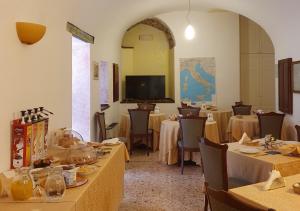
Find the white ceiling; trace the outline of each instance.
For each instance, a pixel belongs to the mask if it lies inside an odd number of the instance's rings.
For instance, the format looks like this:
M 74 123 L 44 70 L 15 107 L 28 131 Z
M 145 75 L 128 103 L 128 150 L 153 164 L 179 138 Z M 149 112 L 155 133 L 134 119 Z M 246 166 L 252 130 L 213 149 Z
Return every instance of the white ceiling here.
M 217 9 L 222 9 L 227 10 L 244 15 L 260 24 L 267 32 L 273 41 L 277 57 L 295 56 L 296 53 L 299 58 L 300 54 L 298 51 L 289 51 L 292 49 L 287 49 L 287 43 L 293 40 L 295 44 L 291 45 L 300 47 L 298 39 L 299 39 L 300 31 L 299 26 L 300 14 L 298 11 L 300 7 L 300 0 L 191 0 L 192 10 L 202 10 L 209 11 Z M 83 10 L 89 11 L 93 11 L 94 8 L 97 8 L 97 15 L 93 23 L 96 28 L 98 26 L 117 27 L 122 34 L 129 26 L 147 17 L 151 17 L 159 14 L 176 10 L 186 10 L 188 5 L 188 0 L 87 0 L 83 1 L 79 0 L 69 0 L 80 4 L 80 11 L 77 13 L 93 15 L 91 13 L 87 12 L 82 13 Z M 98 14 L 102 14 L 99 19 Z

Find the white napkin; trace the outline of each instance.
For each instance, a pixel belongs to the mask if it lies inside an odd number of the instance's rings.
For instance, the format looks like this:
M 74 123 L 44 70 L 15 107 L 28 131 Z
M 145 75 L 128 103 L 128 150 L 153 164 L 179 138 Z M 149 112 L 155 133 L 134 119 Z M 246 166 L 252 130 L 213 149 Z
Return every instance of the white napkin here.
M 213 114 L 212 113 L 208 113 L 207 116 L 207 121 L 212 122 L 214 121 Z
M 265 190 L 270 190 L 278 188 L 285 187 L 285 181 L 283 177 L 281 176 L 280 172 L 276 170 L 272 170 L 272 172 L 270 172 L 270 174 L 269 178 L 263 188 Z
M 251 140 L 245 132 L 244 132 L 240 140 L 239 139 L 239 144 L 243 144 L 251 142 Z
M 108 139 L 103 141 L 102 143 L 105 144 L 110 145 L 114 145 L 122 143 L 123 142 L 119 141 L 119 138 L 111 138 L 113 139 Z

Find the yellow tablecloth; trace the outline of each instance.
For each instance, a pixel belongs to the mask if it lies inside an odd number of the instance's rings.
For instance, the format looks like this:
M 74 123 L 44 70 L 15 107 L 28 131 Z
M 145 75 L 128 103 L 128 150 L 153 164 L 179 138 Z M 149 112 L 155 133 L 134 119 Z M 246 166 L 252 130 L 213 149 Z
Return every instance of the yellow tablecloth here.
M 239 149 L 244 148 L 249 148 L 249 146 L 241 145 L 238 142 L 228 144 L 229 148 L 227 154 L 227 165 L 228 177 L 234 177 L 241 178 L 250 182 L 253 183 L 261 182 L 267 180 L 269 176 L 269 172 L 274 169 L 280 171 L 282 176 L 288 176 L 298 174 L 300 174 L 300 158 L 298 157 L 285 156 L 280 154 L 273 155 L 247 154 L 239 152 Z M 292 144 L 299 144 L 299 142 L 285 141 Z M 262 147 L 258 147 L 258 149 L 262 149 Z
M 232 116 L 229 121 L 227 132 L 230 134 L 231 134 L 232 140 L 236 140 L 235 141 L 239 140 L 242 136 L 245 131 L 250 138 L 257 137 L 259 137 L 259 126 L 258 119 L 256 115 L 242 115 L 240 116 Z
M 227 140 L 227 129 L 229 120 L 232 115 L 232 111 L 230 110 L 219 110 L 215 111 L 205 110 L 201 110 L 200 112 L 200 116 L 207 116 L 207 113 L 212 113 L 213 115 L 214 120 L 218 123 L 217 124 L 219 132 L 219 138 L 221 142 Z
M 300 182 L 300 174 L 289 176 L 290 177 L 285 177 L 286 187 L 281 188 L 267 191 L 264 191 L 262 188 L 265 183 L 260 183 L 242 187 L 228 190 L 232 193 L 239 198 L 249 203 L 254 204 L 258 204 L 267 208 L 272 208 L 278 211 L 295 211 L 300 210 L 300 205 L 299 194 L 293 192 L 292 184 Z
M 164 163 L 169 165 L 177 163 L 178 157 L 178 151 L 177 142 L 178 132 L 180 127 L 178 121 L 164 120 L 161 124 L 159 148 L 159 160 Z M 218 128 L 216 122 L 206 122 L 205 131 L 205 137 L 206 137 L 212 141 L 219 143 Z M 190 157 L 190 153 L 186 152 L 185 155 L 185 160 L 189 160 L 190 158 L 194 161 L 198 164 L 200 164 L 201 160 L 200 159 L 200 154 L 199 152 L 191 153 L 191 157 Z
M 158 150 L 159 142 L 159 138 L 160 132 L 161 122 L 166 119 L 166 115 L 164 113 L 160 113 L 156 114 L 155 113 L 151 113 L 149 119 L 149 128 L 152 129 L 153 129 L 153 151 L 154 151 Z M 129 114 L 123 114 L 121 117 L 120 127 L 119 136 L 122 137 L 126 137 L 128 141 L 128 145 L 127 146 L 129 151 L 130 149 L 130 118 Z
M 231 137 L 231 141 L 236 141 L 240 139 L 245 131 L 250 138 L 257 137 L 259 137 L 259 123 L 258 119 L 256 115 L 243 115 L 239 117 L 235 116 L 232 116 L 229 121 L 229 123 L 227 129 L 228 136 Z M 284 118 L 281 134 L 281 139 L 283 140 L 287 140 L 291 141 L 292 140 L 296 140 L 295 137 L 294 130 L 294 126 L 291 126 L 291 125 L 290 121 L 286 118 Z
M 101 166 L 97 172 L 88 177 L 88 183 L 80 187 L 71 189 L 67 189 L 63 199 L 57 202 L 53 203 L 42 202 L 41 200 L 36 200 L 32 199 L 22 202 L 16 202 L 9 198 L 0 198 L 0 211 L 20 211 L 18 210 L 26 211 L 54 211 L 52 210 L 61 211 L 117 211 L 123 196 L 124 187 L 124 183 L 125 161 L 129 159 L 127 150 L 124 144 L 112 146 L 111 153 L 100 159 L 97 163 L 97 165 Z

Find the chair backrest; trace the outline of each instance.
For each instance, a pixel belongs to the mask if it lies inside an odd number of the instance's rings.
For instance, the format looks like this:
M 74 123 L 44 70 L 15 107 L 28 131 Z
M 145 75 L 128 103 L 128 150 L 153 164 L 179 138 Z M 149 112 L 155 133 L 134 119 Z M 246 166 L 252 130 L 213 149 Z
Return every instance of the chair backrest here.
M 189 107 L 187 103 L 181 102 L 181 107 L 184 108 L 188 108 Z
M 99 113 L 101 112 L 96 112 L 95 115 L 96 127 L 96 131 L 98 131 L 98 136 L 97 134 L 96 140 L 101 142 L 106 139 L 106 134 L 105 117 L 105 113 L 103 112 Z
M 200 152 L 202 160 L 202 165 L 204 174 L 205 182 L 207 182 L 209 186 L 215 189 L 219 190 L 223 190 L 227 191 L 228 190 L 228 186 L 227 163 L 227 157 L 226 155 L 228 147 L 226 144 L 223 145 L 212 142 L 205 138 L 201 138 L 201 141 L 199 142 Z
M 266 208 L 256 205 L 249 204 L 239 199 L 233 195 L 226 191 L 222 190 L 216 190 L 206 185 L 206 191 L 211 210 L 212 211 L 275 211 L 274 209 L 270 209 Z
M 196 108 L 190 107 L 185 108 L 181 107 L 183 108 L 178 107 L 179 114 L 183 115 L 183 117 L 192 116 L 198 117 L 200 112 L 200 108 Z
M 300 126 L 299 125 L 295 125 L 295 126 L 297 133 L 297 141 L 300 141 Z
M 137 104 L 139 109 L 143 110 L 147 110 L 154 111 L 156 104 L 152 103 L 139 103 Z
M 281 139 L 281 133 L 284 117 L 286 115 L 273 112 L 268 112 L 270 113 L 258 114 L 260 133 L 260 137 L 263 138 L 267 135 L 270 134 L 277 139 Z
M 180 127 L 181 139 L 182 143 L 185 148 L 198 148 L 198 140 L 202 137 L 204 137 L 205 124 L 207 119 L 207 117 L 202 117 L 188 116 L 190 117 L 186 117 L 180 118 Z
M 130 117 L 131 129 L 131 133 L 135 135 L 147 135 L 148 133 L 148 127 L 150 112 L 150 110 L 136 109 L 128 109 L 128 110 Z
M 235 102 L 235 106 L 239 106 L 244 104 L 243 103 L 242 101 L 237 101 L 239 102 Z
M 235 116 L 236 115 L 250 115 L 251 113 L 251 111 L 252 105 L 236 105 L 232 106 L 232 108 Z

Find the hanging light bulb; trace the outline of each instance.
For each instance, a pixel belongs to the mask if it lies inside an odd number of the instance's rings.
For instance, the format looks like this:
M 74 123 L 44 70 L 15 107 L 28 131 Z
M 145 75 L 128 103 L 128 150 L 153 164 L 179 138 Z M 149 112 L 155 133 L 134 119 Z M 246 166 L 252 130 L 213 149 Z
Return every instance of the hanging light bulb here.
M 190 0 L 189 0 L 189 4 L 187 16 L 186 17 L 188 24 L 185 30 L 184 34 L 186 39 L 188 40 L 192 40 L 195 36 L 195 32 L 194 28 L 190 23 L 189 17 L 190 13 Z
M 190 24 L 186 27 L 185 32 L 185 38 L 188 40 L 192 40 L 195 36 L 195 31 L 192 25 Z

